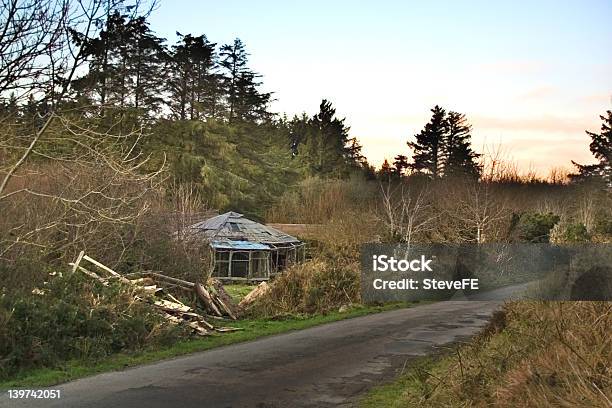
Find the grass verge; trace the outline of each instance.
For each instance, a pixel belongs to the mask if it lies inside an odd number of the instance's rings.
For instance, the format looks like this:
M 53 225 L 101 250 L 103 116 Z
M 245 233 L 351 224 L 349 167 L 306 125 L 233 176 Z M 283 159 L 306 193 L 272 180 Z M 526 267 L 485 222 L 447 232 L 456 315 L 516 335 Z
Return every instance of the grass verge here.
M 136 353 L 123 353 L 110 356 L 101 361 L 93 361 L 73 360 L 66 363 L 61 367 L 52 369 L 48 368 L 30 370 L 22 372 L 9 381 L 0 382 L 0 390 L 22 387 L 40 387 L 52 385 L 99 373 L 119 370 L 134 366 L 210 349 L 231 344 L 253 340 L 263 337 L 295 330 L 300 330 L 322 324 L 410 306 L 403 303 L 392 303 L 382 306 L 356 306 L 343 313 L 333 312 L 324 315 L 306 316 L 290 316 L 280 319 L 248 319 L 228 322 L 228 326 L 243 328 L 243 331 L 216 334 L 202 338 L 196 338 L 179 342 L 167 348 L 150 350 Z
M 244 297 L 254 289 L 258 285 L 250 284 L 228 284 L 223 286 L 227 293 L 231 296 L 235 303 L 239 303 Z
M 395 381 L 372 388 L 364 397 L 360 402 L 360 408 L 402 408 L 415 405 L 407 405 L 408 399 L 412 396 L 425 396 L 431 393 L 431 388 L 427 382 L 427 378 L 433 375 L 439 375 L 449 368 L 451 360 L 448 356 L 441 355 L 433 357 L 426 357 L 418 358 L 411 362 L 410 368 L 400 375 Z
M 413 362 L 408 370 L 391 383 L 375 387 L 360 401 L 362 408 L 379 407 L 401 408 L 406 407 L 511 407 L 610 407 L 612 399 L 612 338 L 608 335 L 612 319 L 612 302 L 513 302 L 505 305 L 503 310 L 495 314 L 489 326 L 469 343 L 458 347 L 448 354 Z

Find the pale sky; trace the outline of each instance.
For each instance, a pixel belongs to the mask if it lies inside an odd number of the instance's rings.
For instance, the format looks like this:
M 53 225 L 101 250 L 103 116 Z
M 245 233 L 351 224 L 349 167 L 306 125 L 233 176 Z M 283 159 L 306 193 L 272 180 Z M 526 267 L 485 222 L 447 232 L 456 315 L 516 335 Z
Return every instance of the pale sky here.
M 584 129 L 599 131 L 599 115 L 612 108 L 612 1 L 581 0 L 569 1 L 356 1 L 231 1 L 161 0 L 160 6 L 151 17 L 151 27 L 160 36 L 174 42 L 176 32 L 206 35 L 211 42 L 228 43 L 238 36 L 246 44 L 252 69 L 263 75 L 264 90 L 274 92 L 273 111 L 291 115 L 305 111 L 311 115 L 315 113 L 322 98 L 328 98 L 351 127 L 351 135 L 359 139 L 370 162 L 376 165 L 400 153 L 410 155 L 406 142 L 429 120 L 429 110 L 436 104 L 466 114 L 474 128 L 474 148 L 482 153 L 484 146 L 502 145 L 507 157 L 517 162 L 523 170 L 531 168 L 545 176 L 551 167 L 571 167 L 570 160 L 593 163 Z

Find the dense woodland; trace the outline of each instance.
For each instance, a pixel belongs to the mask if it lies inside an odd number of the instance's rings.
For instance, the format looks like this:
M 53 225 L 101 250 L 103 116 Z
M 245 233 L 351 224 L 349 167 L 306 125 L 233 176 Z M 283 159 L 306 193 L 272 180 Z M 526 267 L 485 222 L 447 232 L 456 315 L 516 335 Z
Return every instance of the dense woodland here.
M 120 292 L 107 293 L 104 301 L 115 305 L 94 318 L 85 317 L 95 299 L 80 295 L 85 284 L 73 276 L 69 282 L 52 282 L 47 299 L 31 293 L 66 267 L 82 249 L 121 272 L 149 269 L 195 280 L 202 277 L 208 263 L 201 249 L 175 239 L 176 233 L 211 210 L 243 212 L 258 220 L 329 225 L 310 245 L 316 262 L 298 272 L 315 278 L 320 297 L 312 302 L 299 298 L 288 312 L 315 312 L 346 301 L 345 294 L 359 303 L 358 245 L 367 241 L 478 242 L 509 241 L 532 242 L 608 242 L 612 232 L 610 193 L 612 178 L 612 110 L 602 116 L 602 128 L 585 135 L 597 164 L 578 164 L 575 175 L 553 175 L 549 180 L 522 175 L 500 156 L 475 152 L 471 144 L 471 126 L 466 115 L 438 105 L 432 108 L 429 122 L 378 170 L 368 164 L 359 141 L 351 137 L 349 123 L 328 100 L 322 100 L 318 111 L 291 117 L 270 110 L 275 94 L 265 89 L 262 74 L 250 69 L 247 45 L 239 39 L 220 45 L 203 33 L 178 33 L 175 44 L 157 36 L 147 21 L 152 4 L 128 5 L 119 0 L 61 1 L 0 1 L 0 240 L 0 378 L 26 366 L 53 366 L 58 360 L 103 355 L 172 340 L 176 333 L 161 331 L 149 336 L 158 322 L 141 309 L 134 313 L 137 324 L 125 317 L 128 305 Z M 46 344 L 33 351 L 42 338 L 64 339 L 62 344 Z M 42 326 L 51 320 L 60 322 L 62 334 Z M 71 338 L 85 336 L 83 350 L 72 347 Z M 278 313 L 273 297 L 264 312 Z M 79 319 L 67 323 L 61 318 L 73 312 Z M 118 330 L 100 329 L 112 320 Z M 348 288 L 338 299 L 337 285 Z M 126 343 L 122 333 L 138 340 Z M 90 327 L 92 319 L 102 326 Z
M 322 100 L 318 111 L 290 117 L 269 110 L 275 94 L 264 90 L 262 75 L 250 69 L 248 48 L 239 38 L 228 44 L 219 44 L 202 33 L 177 33 L 177 42 L 170 43 L 153 32 L 147 18 L 155 4 L 128 5 L 122 1 L 58 2 L 40 0 L 33 2 L 7 1 L 3 3 L 0 74 L 0 158 L 0 205 L 3 209 L 1 257 L 10 263 L 35 250 L 46 263 L 72 256 L 77 247 L 92 246 L 105 253 L 119 253 L 114 262 L 127 259 L 146 228 L 154 229 L 151 219 L 163 226 L 186 223 L 186 213 L 235 210 L 261 220 L 277 212 L 285 197 L 297 194 L 312 180 L 360 180 L 373 185 L 433 186 L 451 178 L 479 191 L 492 184 L 551 186 L 571 183 L 592 185 L 603 191 L 611 185 L 612 111 L 603 116 L 601 132 L 587 132 L 597 165 L 576 164 L 577 173 L 569 176 L 556 174 L 550 180 L 521 175 L 501 157 L 475 152 L 471 144 L 472 128 L 466 115 L 437 105 L 431 109 L 431 119 L 408 141 L 404 151 L 388 153 L 394 160 L 375 171 L 362 154 L 360 142 L 351 136 L 348 121 L 337 113 L 331 101 Z M 481 242 L 480 225 L 463 239 Z M 170 223 L 160 219 L 171 216 L 181 220 Z M 143 260 L 131 259 L 128 266 Z

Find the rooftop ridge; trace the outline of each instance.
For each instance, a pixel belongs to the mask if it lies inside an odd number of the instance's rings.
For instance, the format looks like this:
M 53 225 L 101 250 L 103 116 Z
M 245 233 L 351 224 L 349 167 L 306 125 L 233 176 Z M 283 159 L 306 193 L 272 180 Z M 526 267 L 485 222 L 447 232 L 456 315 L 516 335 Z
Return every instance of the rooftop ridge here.
M 249 219 L 240 213 L 230 211 L 223 214 L 218 215 L 192 225 L 188 228 L 194 235 L 201 235 L 209 240 L 221 240 L 246 241 L 273 244 L 282 244 L 297 243 L 301 241 L 295 237 L 274 228 Z

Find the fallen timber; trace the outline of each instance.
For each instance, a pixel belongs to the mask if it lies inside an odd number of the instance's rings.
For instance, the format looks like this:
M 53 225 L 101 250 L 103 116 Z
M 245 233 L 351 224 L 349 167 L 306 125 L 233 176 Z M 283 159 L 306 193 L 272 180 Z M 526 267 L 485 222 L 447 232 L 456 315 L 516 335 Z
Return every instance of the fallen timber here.
M 240 330 L 240 328 L 222 326 L 218 327 L 208 322 L 206 318 L 221 320 L 231 319 L 236 320 L 236 307 L 231 301 L 220 282 L 210 278 L 206 283 L 196 283 L 168 276 L 158 272 L 146 271 L 126 275 L 122 275 L 98 261 L 86 255 L 82 250 L 75 262 L 71 263 L 73 273 L 80 272 L 105 286 L 109 286 L 111 280 L 116 280 L 135 289 L 135 300 L 146 302 L 156 309 L 162 317 L 171 324 L 182 324 L 192 329 L 194 333 L 202 336 L 209 335 L 214 331 L 222 333 Z M 195 308 L 185 304 L 170 293 L 170 289 L 179 289 L 184 293 L 191 295 L 204 314 L 199 313 Z M 97 268 L 97 272 L 88 269 L 82 265 L 85 260 Z

